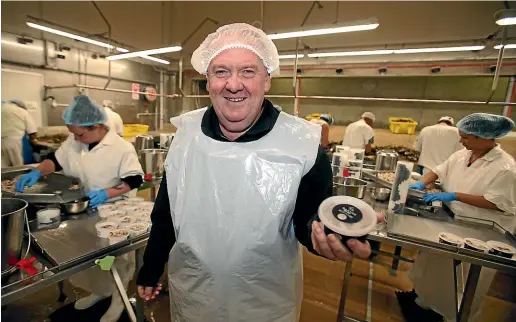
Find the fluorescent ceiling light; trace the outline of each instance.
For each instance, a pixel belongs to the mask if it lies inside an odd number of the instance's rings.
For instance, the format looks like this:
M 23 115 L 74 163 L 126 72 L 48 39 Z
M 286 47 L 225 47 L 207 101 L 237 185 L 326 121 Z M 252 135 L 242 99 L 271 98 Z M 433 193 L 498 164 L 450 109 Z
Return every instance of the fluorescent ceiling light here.
M 469 51 L 476 51 L 481 50 L 485 48 L 486 47 L 481 45 L 479 46 L 467 46 L 451 47 L 429 48 L 422 48 L 406 49 L 402 49 L 394 50 L 395 55 L 396 54 L 405 54 L 422 53 L 443 52 L 448 52 Z
M 308 54 L 308 56 L 313 58 L 324 57 L 333 57 L 354 56 L 375 55 L 381 55 L 392 54 L 395 52 L 392 50 L 373 50 L 369 51 L 356 51 L 342 52 L 338 52 L 318 53 Z
M 501 10 L 495 13 L 494 18 L 495 16 L 496 24 L 503 26 L 510 25 L 516 25 L 516 10 L 514 9 L 504 9 L 506 10 Z
M 166 64 L 170 64 L 170 62 L 165 60 L 150 56 L 139 56 L 139 57 L 154 61 L 159 63 Z
M 334 57 L 355 56 L 378 55 L 401 54 L 433 53 L 432 52 L 438 53 L 443 52 L 472 51 L 481 50 L 485 48 L 485 46 L 464 46 L 460 47 L 452 47 L 430 48 L 401 49 L 395 50 L 388 50 L 390 49 L 382 50 L 358 51 L 341 52 L 337 52 L 317 53 L 308 54 L 308 57 L 314 58 L 325 57 Z M 514 44 L 512 48 L 516 48 Z
M 29 22 L 27 22 L 27 25 L 33 28 L 52 33 L 62 36 L 70 38 L 84 42 L 92 44 L 109 49 L 114 48 L 114 46 L 98 41 L 77 35 L 62 31 L 44 26 Z
M 33 45 L 27 44 L 22 44 L 12 41 L 5 40 L 1 40 L 2 44 L 11 45 L 9 46 L 19 47 L 25 49 L 33 50 L 38 51 L 43 51 L 43 47 L 31 46 Z
M 107 57 L 108 60 L 116 60 L 135 57 L 147 55 L 158 54 L 174 52 L 177 52 L 182 50 L 182 46 L 170 46 L 172 47 L 167 47 L 134 52 L 110 56 Z
M 375 29 L 380 25 L 377 23 L 367 23 L 369 24 L 352 25 L 337 27 L 338 26 L 319 29 L 302 30 L 298 31 L 270 34 L 267 36 L 272 40 L 303 37 L 330 34 L 350 32 L 371 30 Z
M 506 49 L 512 49 L 516 48 L 516 44 L 507 44 L 503 47 Z M 493 47 L 495 48 L 493 49 L 497 49 L 498 50 L 502 48 L 502 45 L 498 45 Z
M 110 49 L 114 49 L 120 52 L 125 53 L 129 52 L 129 50 L 120 47 L 116 47 L 112 45 L 99 41 L 77 35 L 55 29 L 41 25 L 30 22 L 27 22 L 27 25 L 33 28 L 48 32 L 69 38 L 88 43 L 102 47 Z M 168 61 L 153 57 L 143 55 L 139 57 L 146 59 L 165 64 L 171 64 Z
M 286 54 L 282 55 L 279 55 L 278 58 L 281 59 L 295 59 L 296 57 L 296 55 L 294 54 Z M 299 58 L 303 58 L 304 56 L 304 54 L 298 54 L 297 57 Z

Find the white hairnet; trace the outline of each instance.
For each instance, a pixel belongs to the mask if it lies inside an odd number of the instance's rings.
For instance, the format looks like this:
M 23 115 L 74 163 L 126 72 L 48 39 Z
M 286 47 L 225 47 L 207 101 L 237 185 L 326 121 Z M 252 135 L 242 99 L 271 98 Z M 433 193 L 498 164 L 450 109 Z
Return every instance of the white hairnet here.
M 63 119 L 66 125 L 83 126 L 90 126 L 98 124 L 103 124 L 107 121 L 107 117 L 103 110 L 97 104 L 90 100 L 88 96 L 82 95 L 74 97 L 73 102 L 64 110 L 63 115 Z
M 364 118 L 368 118 L 372 120 L 374 123 L 375 119 L 375 115 L 373 113 L 369 112 L 364 112 L 361 117 Z
M 103 100 L 102 104 L 104 107 L 108 107 L 112 109 L 114 108 L 114 105 L 112 101 L 110 100 Z
M 457 124 L 457 128 L 463 133 L 486 139 L 496 139 L 504 136 L 512 130 L 515 125 L 513 121 L 505 116 L 483 113 L 475 113 L 467 116 L 460 120 Z
M 206 74 L 210 63 L 218 54 L 225 50 L 233 48 L 244 48 L 253 52 L 261 59 L 269 74 L 272 74 L 279 66 L 279 58 L 276 46 L 263 31 L 255 27 L 245 23 L 235 23 L 222 26 L 217 29 L 215 33 L 209 34 L 202 43 L 192 54 L 191 63 L 195 70 L 202 74 Z
M 439 121 L 439 122 L 444 121 L 450 122 L 453 126 L 454 123 L 455 125 L 454 120 L 452 117 L 446 116 L 444 116 L 440 118 Z

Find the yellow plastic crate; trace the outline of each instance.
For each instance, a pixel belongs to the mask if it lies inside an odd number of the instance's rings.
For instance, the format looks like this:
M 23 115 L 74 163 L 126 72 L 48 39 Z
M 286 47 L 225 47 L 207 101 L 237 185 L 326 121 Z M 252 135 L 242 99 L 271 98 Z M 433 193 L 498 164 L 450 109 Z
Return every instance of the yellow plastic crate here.
M 142 134 L 148 133 L 149 127 L 148 125 L 140 124 L 125 124 L 124 127 L 124 137 L 133 137 L 137 135 Z
M 389 128 L 392 133 L 397 134 L 407 134 L 411 135 L 415 133 L 415 130 L 418 124 L 419 123 L 410 118 L 398 117 L 389 117 Z
M 313 113 L 311 114 L 307 116 L 306 115 L 306 120 L 311 121 L 313 119 L 318 119 L 320 117 L 321 113 Z

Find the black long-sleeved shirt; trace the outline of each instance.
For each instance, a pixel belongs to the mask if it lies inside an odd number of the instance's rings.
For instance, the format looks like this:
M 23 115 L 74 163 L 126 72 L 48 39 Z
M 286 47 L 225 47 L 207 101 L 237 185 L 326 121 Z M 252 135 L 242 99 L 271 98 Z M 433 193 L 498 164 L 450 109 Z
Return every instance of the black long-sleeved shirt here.
M 332 195 L 332 173 L 330 163 L 327 155 L 323 148 L 319 146 L 316 162 L 312 168 L 301 180 L 292 218 L 296 237 L 300 243 L 306 247 L 311 253 L 317 254 L 313 248 L 311 237 L 311 224 L 317 217 L 317 210 L 322 201 Z M 144 256 L 144 264 L 137 277 L 137 284 L 144 286 L 156 286 L 163 272 L 165 265 L 168 260 L 169 254 L 176 240 L 175 232 L 172 220 L 167 190 L 167 183 L 166 176 L 164 176 L 159 189 L 154 208 L 151 214 L 152 226 L 150 235 Z M 264 100 L 262 114 L 256 123 L 242 136 L 234 142 L 250 142 L 260 139 L 271 131 L 275 124 L 280 113 L 269 100 Z M 201 124 L 201 129 L 206 136 L 219 141 L 228 141 L 221 131 L 218 119 L 213 108 L 209 107 L 204 115 Z

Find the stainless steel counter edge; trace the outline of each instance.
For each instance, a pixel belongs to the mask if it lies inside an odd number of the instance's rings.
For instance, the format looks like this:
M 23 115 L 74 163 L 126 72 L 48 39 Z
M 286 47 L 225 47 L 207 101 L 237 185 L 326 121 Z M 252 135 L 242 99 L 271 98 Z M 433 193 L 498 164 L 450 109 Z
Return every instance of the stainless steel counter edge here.
M 43 278 L 40 280 L 29 284 L 25 284 L 27 279 L 22 280 L 2 287 L 1 302 L 2 306 L 10 303 L 14 301 L 65 279 L 79 272 L 95 266 L 95 261 L 106 256 L 120 256 L 132 251 L 142 248 L 146 245 L 148 238 L 143 238 L 125 245 L 99 257 L 93 258 L 76 265 L 67 268 L 60 271 L 58 266 L 44 272 L 52 271 L 56 271 L 53 275 Z M 4 289 L 9 289 L 14 288 L 16 289 L 4 293 Z M 22 286 L 17 289 L 16 286 Z
M 447 258 L 455 259 L 505 272 L 512 273 L 516 272 L 516 260 L 513 266 L 497 262 L 476 256 L 472 256 L 468 254 L 460 252 L 460 249 L 454 248 L 457 250 L 450 250 L 429 245 L 422 242 L 416 242 L 412 240 L 406 239 L 400 236 L 391 235 L 387 230 L 378 230 L 368 235 L 367 239 L 375 241 L 382 242 L 408 248 L 446 256 Z

